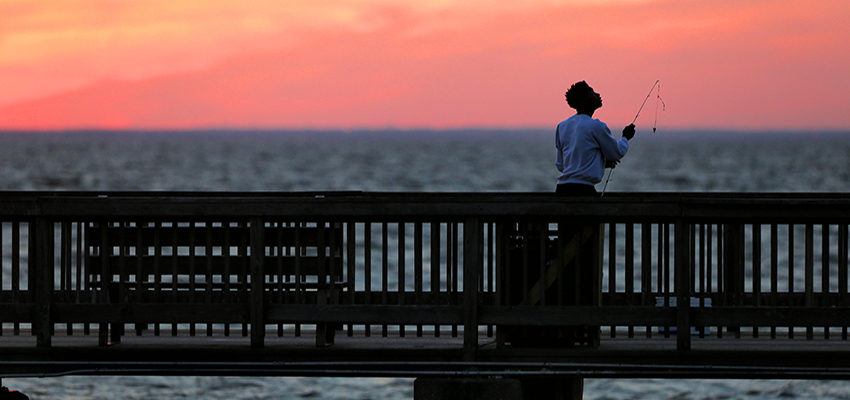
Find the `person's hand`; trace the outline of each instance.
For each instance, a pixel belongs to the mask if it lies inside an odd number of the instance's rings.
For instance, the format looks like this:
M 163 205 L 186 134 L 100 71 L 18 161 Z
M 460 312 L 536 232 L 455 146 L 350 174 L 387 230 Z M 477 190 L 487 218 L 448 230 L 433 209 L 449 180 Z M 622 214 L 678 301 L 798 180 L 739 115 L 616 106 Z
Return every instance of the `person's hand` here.
M 610 160 L 606 160 L 606 168 L 614 169 L 616 167 L 619 162 L 619 161 Z
M 627 140 L 631 140 L 635 135 L 635 126 L 634 124 L 630 124 L 623 129 L 622 134 Z

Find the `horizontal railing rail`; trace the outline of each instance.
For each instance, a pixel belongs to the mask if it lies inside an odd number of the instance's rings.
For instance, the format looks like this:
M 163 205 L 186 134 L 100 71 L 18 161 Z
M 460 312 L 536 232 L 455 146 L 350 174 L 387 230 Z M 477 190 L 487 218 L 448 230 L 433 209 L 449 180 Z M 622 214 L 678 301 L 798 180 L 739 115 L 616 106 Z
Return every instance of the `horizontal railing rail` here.
M 480 333 L 495 336 L 500 346 L 519 343 L 510 332 L 536 326 L 565 342 L 576 328 L 600 330 L 602 340 L 613 337 L 675 337 L 677 349 L 688 350 L 693 340 L 708 337 L 772 339 L 777 337 L 836 338 L 846 340 L 850 321 L 850 295 L 848 291 L 848 226 L 850 222 L 850 195 L 825 193 L 614 193 L 598 199 L 561 198 L 549 193 L 379 193 L 345 192 L 274 193 L 88 192 L 0 192 L 0 260 L 0 324 L 14 336 L 31 329 L 39 346 L 49 346 L 57 331 L 96 333 L 103 343 L 110 328 L 114 342 L 128 331 L 152 330 L 159 335 L 250 335 L 252 346 L 261 348 L 267 335 L 297 335 L 316 330 L 317 343 L 333 342 L 333 330 L 351 336 L 464 336 L 464 359 L 474 361 Z

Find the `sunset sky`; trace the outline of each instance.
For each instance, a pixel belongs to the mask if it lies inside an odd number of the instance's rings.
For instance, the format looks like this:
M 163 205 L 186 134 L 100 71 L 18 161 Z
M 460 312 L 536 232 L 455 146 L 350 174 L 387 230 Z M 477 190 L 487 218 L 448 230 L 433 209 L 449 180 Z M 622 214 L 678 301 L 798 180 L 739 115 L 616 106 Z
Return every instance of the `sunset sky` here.
M 239 0 L 101 0 L 0 0 L 0 130 L 99 128 L 103 129 L 306 128 L 326 129 L 387 128 L 551 127 L 571 114 L 562 94 L 574 81 L 587 80 L 603 97 L 605 105 L 595 116 L 615 127 L 629 124 L 656 79 L 667 110 L 659 113 L 658 128 L 759 130 L 850 129 L 850 0 L 529 0 L 518 1 L 454 0 Z M 655 91 L 636 124 L 646 127 L 654 123 Z

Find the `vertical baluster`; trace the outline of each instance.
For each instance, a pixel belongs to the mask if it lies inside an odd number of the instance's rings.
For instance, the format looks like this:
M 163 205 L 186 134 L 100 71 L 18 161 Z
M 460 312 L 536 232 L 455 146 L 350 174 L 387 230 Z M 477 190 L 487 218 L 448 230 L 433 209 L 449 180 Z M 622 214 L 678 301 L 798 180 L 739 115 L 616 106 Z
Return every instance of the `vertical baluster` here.
M 521 281 L 522 283 L 520 292 L 522 296 L 521 301 L 522 304 L 528 304 L 529 300 L 528 294 L 530 286 L 530 280 L 528 274 L 530 266 L 528 261 L 529 257 L 529 237 L 530 233 L 528 223 L 521 223 L 519 232 L 522 242 L 522 262 L 521 269 L 522 277 Z
M 812 307 L 814 304 L 814 294 L 813 292 L 814 286 L 814 233 L 813 224 L 805 224 L 805 307 Z M 813 340 L 813 327 L 807 325 L 806 329 L 807 335 L 807 340 Z
M 232 252 L 231 232 L 232 222 L 227 221 L 222 225 L 224 225 L 222 250 L 224 267 L 223 265 L 223 296 L 226 302 L 229 303 L 234 300 L 231 292 L 231 250 Z M 224 326 L 224 336 L 229 337 L 230 335 L 230 324 L 226 323 Z
M 794 225 L 789 223 L 788 228 L 788 293 L 789 297 L 787 306 L 795 306 L 795 300 L 794 283 L 795 255 L 794 246 L 795 238 Z M 788 335 L 789 339 L 793 339 L 794 335 L 794 326 L 788 326 Z
M 284 221 L 278 221 L 271 224 L 275 233 L 275 240 L 274 244 L 276 264 L 275 289 L 275 293 L 272 297 L 277 304 L 284 304 L 285 300 L 284 299 L 285 290 L 284 285 L 285 276 L 289 276 L 284 273 L 284 255 L 285 251 L 284 238 Z M 284 336 L 284 323 L 277 323 L 277 331 L 278 337 Z M 228 279 L 227 275 L 224 275 L 221 280 Z
M 752 282 L 754 301 L 754 307 L 761 307 L 761 277 L 761 224 L 752 224 L 752 276 L 753 282 Z M 753 338 L 759 338 L 759 326 L 753 326 Z
M 551 233 L 555 235 L 554 243 L 555 253 L 553 256 L 552 264 L 554 265 L 556 261 L 562 263 L 564 262 L 564 236 L 563 231 L 565 227 L 565 223 L 558 223 L 555 227 L 555 231 Z M 552 287 L 556 294 L 555 303 L 549 305 L 565 306 L 563 295 L 564 291 L 561 285 L 563 282 L 560 271 L 552 282 Z M 546 248 L 548 248 L 549 242 L 550 227 L 547 222 L 545 230 L 546 237 L 543 245 L 545 246 L 542 255 L 544 267 L 548 267 L 548 260 Z M 549 286 L 545 268 L 541 273 L 540 283 L 542 290 L 542 295 L 545 299 L 546 291 Z
M 346 286 L 345 290 L 348 295 L 348 304 L 355 304 L 356 261 L 356 242 L 357 238 L 356 231 L 357 223 L 353 220 L 347 222 L 346 248 L 347 258 L 346 256 L 347 266 L 347 275 L 344 280 Z M 348 336 L 351 337 L 354 333 L 354 328 L 353 324 L 348 324 Z
M 263 219 L 259 217 L 252 217 L 250 220 L 250 241 L 246 244 L 250 249 L 250 277 L 251 281 L 249 302 L 250 306 L 249 318 L 250 328 L 250 347 L 255 349 L 264 347 L 265 328 L 264 319 L 264 277 L 265 242 L 264 238 L 265 228 L 265 223 Z M 323 246 L 322 229 L 319 229 L 319 244 Z M 320 271 L 323 259 L 320 252 L 319 257 Z M 320 287 L 323 278 L 320 273 Z
M 706 247 L 705 251 L 706 257 L 706 275 L 707 279 L 706 286 L 706 295 L 711 296 L 712 302 L 712 307 L 717 306 L 714 302 L 713 289 L 719 285 L 714 284 L 713 263 L 714 258 L 713 255 L 714 231 L 712 223 L 706 226 Z M 722 332 L 722 329 L 718 328 L 717 330 Z
M 364 246 L 364 296 L 365 294 L 364 304 L 368 305 L 372 303 L 372 227 L 372 223 L 367 221 L 364 225 L 364 232 L 363 236 Z M 371 326 L 367 324 L 364 328 L 366 338 L 367 337 L 371 337 Z
M 294 225 L 294 259 L 295 299 L 296 304 L 302 304 L 305 302 L 302 285 L 303 281 L 302 272 L 302 256 L 305 249 L 302 243 L 302 222 L 296 222 Z M 300 336 L 300 324 L 296 324 L 295 328 L 296 330 L 296 336 Z
M 179 278 L 178 269 L 178 257 L 179 253 L 178 232 L 179 222 L 175 221 L 171 223 L 171 255 L 172 253 L 171 262 L 172 279 L 171 290 L 171 300 L 172 304 L 178 303 L 178 282 Z M 178 332 L 178 324 L 173 321 L 171 325 L 172 329 L 172 336 L 177 336 Z
M 339 292 L 338 283 L 341 277 L 337 276 L 338 270 L 337 264 L 342 269 L 342 255 L 341 251 L 343 238 L 341 236 L 343 229 L 340 222 L 332 221 L 328 223 L 329 231 L 327 235 L 328 239 L 318 250 L 322 254 L 328 253 L 323 265 L 327 265 L 326 274 L 322 275 L 321 279 L 326 279 L 329 284 L 325 295 L 329 304 L 339 304 Z M 328 340 L 333 343 L 336 327 L 339 326 L 342 330 L 342 325 L 327 324 L 323 324 Z
M 451 245 L 451 258 L 450 265 L 451 277 L 450 281 L 451 283 L 450 294 L 451 304 L 454 305 L 458 304 L 458 292 L 459 252 L 459 226 L 457 222 L 451 222 L 451 229 L 450 241 Z M 458 325 L 452 325 L 452 337 L 458 337 Z
M 329 268 L 327 268 L 328 260 L 326 250 L 328 243 L 328 236 L 333 236 L 333 233 L 328 234 L 325 229 L 327 223 L 323 221 L 316 221 L 316 260 L 318 268 L 317 279 L 317 287 L 316 294 L 317 298 L 315 304 L 322 306 L 328 304 L 328 278 Z M 331 332 L 327 331 L 332 328 L 322 322 L 315 325 L 316 333 L 316 347 L 323 347 L 329 345 L 328 338 Z
M 204 304 L 212 304 L 213 288 L 213 223 L 209 221 L 204 223 L 205 238 L 204 257 L 206 262 L 205 269 L 206 269 L 205 274 Z M 208 337 L 213 335 L 213 323 L 206 323 L 206 334 Z
M 84 270 L 85 266 L 84 259 L 85 250 L 84 243 L 84 237 L 83 228 L 85 224 L 82 222 L 75 222 L 76 230 L 76 268 L 75 303 L 80 305 L 83 301 L 82 297 L 85 289 L 84 286 Z M 84 327 L 84 334 L 88 335 L 87 323 Z M 2 323 L 0 323 L 0 331 L 2 331 Z M 1 236 L 0 238 L 0 243 L 3 243 Z M 0 231 L 2 231 L 2 226 L 0 226 Z M 2 259 L 2 255 L 0 255 L 0 259 Z
M 423 242 L 423 227 L 421 222 L 416 222 L 414 225 L 414 287 L 415 295 L 415 303 L 420 307 L 423 303 Z M 416 326 L 416 337 L 423 337 L 423 328 L 421 324 Z
M 838 269 L 839 281 L 838 285 L 839 297 L 839 306 L 846 307 L 848 303 L 848 224 L 838 224 Z M 848 328 L 846 325 L 842 327 L 842 340 L 848 340 Z
M 771 257 L 771 306 L 776 307 L 779 305 L 778 274 L 778 224 L 771 224 L 770 228 L 771 232 L 770 236 L 771 250 L 770 248 Z M 771 326 L 771 339 L 776 339 L 777 328 L 775 324 Z
M 656 283 L 658 296 L 663 296 L 663 305 L 666 307 L 670 305 L 667 297 L 667 288 L 665 284 L 666 279 L 664 265 L 664 251 L 665 247 L 664 232 L 664 228 L 665 224 L 659 224 L 657 228 L 657 252 L 656 250 L 657 257 L 656 261 L 657 271 Z M 664 332 L 665 337 L 669 337 L 668 329 L 665 327 Z
M 158 303 L 162 301 L 162 270 L 161 266 L 162 258 L 162 222 L 157 220 L 154 224 L 154 256 L 154 296 L 153 301 Z M 154 336 L 160 336 L 161 330 L 159 320 L 154 325 Z
M 664 279 L 663 282 L 664 304 L 666 307 L 670 307 L 671 283 L 671 278 L 670 247 L 670 224 L 663 224 L 663 249 L 660 253 L 663 257 L 662 261 L 663 275 Z M 665 329 L 665 339 L 670 336 L 670 328 Z
M 610 303 L 609 305 L 619 305 L 614 301 L 617 291 L 617 261 L 617 254 L 616 250 L 617 244 L 617 227 L 615 223 L 608 224 L 609 229 L 608 238 L 608 288 Z M 616 328 L 618 327 L 612 325 L 610 328 L 610 338 L 616 338 Z
M 12 221 L 12 228 L 11 236 L 12 244 L 12 268 L 11 279 L 12 301 L 15 303 L 19 303 L 25 301 L 22 298 L 20 291 L 20 270 L 21 268 L 20 245 L 21 234 L 19 221 Z M 17 336 L 20 335 L 20 323 L 16 321 L 13 325 L 13 335 Z
M 491 222 L 487 224 L 486 234 L 487 254 L 487 274 L 486 272 L 487 278 L 486 286 L 482 285 L 482 289 L 495 296 L 496 294 L 495 285 L 496 281 L 495 274 L 495 265 L 494 261 L 495 255 L 495 223 Z M 487 337 L 494 337 L 494 325 L 487 325 Z M 560 287 L 560 275 L 559 277 L 559 289 Z M 559 300 L 561 297 L 560 292 L 559 294 Z
M 191 222 L 189 225 L 189 277 L 188 275 L 189 283 L 189 293 L 188 291 L 189 298 L 188 302 L 191 304 L 195 304 L 196 282 L 196 247 L 197 243 L 196 236 L 197 232 L 196 222 Z M 193 320 L 189 325 L 189 336 L 196 336 L 196 325 Z M 249 276 L 247 272 L 245 276 Z
M 821 240 L 822 244 L 821 257 L 822 261 L 821 266 L 821 296 L 822 300 L 819 305 L 822 307 L 828 307 L 834 305 L 829 301 L 830 289 L 830 283 L 829 279 L 830 275 L 829 271 L 830 257 L 830 229 L 828 224 L 823 224 L 821 228 Z M 824 339 L 829 339 L 830 333 L 830 326 L 824 326 Z
M 388 223 L 383 221 L 382 226 L 382 288 L 381 297 L 382 305 L 388 305 L 388 276 L 389 262 L 388 258 L 389 254 L 388 243 Z M 388 337 L 388 325 L 382 325 L 382 337 Z
M 507 249 L 509 246 L 510 240 L 507 233 L 510 229 L 507 228 L 508 223 L 503 220 L 495 223 L 495 256 L 497 265 L 495 279 L 496 290 L 495 293 L 495 306 L 499 307 L 511 304 L 510 291 L 507 280 L 510 275 L 510 263 L 508 259 L 509 252 Z M 497 328 L 497 346 L 501 348 L 505 345 L 506 335 L 503 329 Z
M 397 258 L 398 302 L 399 305 L 405 305 L 406 278 L 405 263 L 406 255 L 406 251 L 405 247 L 406 243 L 406 225 L 403 221 L 398 223 Z M 399 337 L 405 337 L 405 325 L 399 325 Z
M 634 223 L 627 223 L 625 227 L 625 261 L 624 265 L 625 271 L 625 281 L 626 303 L 629 307 L 634 305 Z M 630 325 L 628 328 L 628 338 L 634 338 L 634 326 Z
M 431 275 L 431 295 L 433 298 L 432 302 L 436 305 L 441 304 L 440 298 L 441 290 L 441 278 L 440 274 L 441 258 L 441 244 L 440 240 L 441 234 L 441 224 L 438 222 L 431 222 L 430 226 L 431 232 L 431 241 L 430 245 L 431 255 L 431 263 L 430 267 Z M 440 337 L 440 326 L 436 325 L 434 328 L 434 333 L 435 337 Z
M 118 230 L 119 234 L 118 243 L 118 272 L 117 283 L 112 284 L 113 288 L 110 288 L 110 295 L 113 296 L 112 303 L 124 304 L 126 299 L 128 274 L 126 263 L 126 257 L 128 250 L 128 246 L 126 236 L 126 227 L 127 223 L 122 221 L 118 223 Z M 121 339 L 124 334 L 124 322 L 123 318 L 119 318 L 112 328 L 112 343 L 120 343 Z M 113 289 L 117 286 L 117 290 Z
M 143 271 L 143 256 L 148 255 L 148 248 L 143 246 L 143 235 L 148 223 L 137 222 L 135 231 L 136 233 L 135 254 L 136 266 L 135 276 L 136 300 L 137 304 L 141 304 L 144 300 L 146 289 L 145 285 L 147 280 L 147 278 Z M 147 325 L 142 323 L 136 322 L 136 335 L 141 336 Z
M 73 262 L 72 251 L 71 222 L 67 221 L 63 221 L 60 225 L 60 288 L 62 301 L 67 303 L 72 301 L 72 279 L 73 275 L 72 266 Z M 73 335 L 73 325 L 70 323 L 66 323 L 66 334 L 70 336 Z
M 539 285 L 540 291 L 539 289 L 540 306 L 546 306 L 546 294 L 547 290 L 546 279 L 546 252 L 548 237 L 548 225 L 545 223 L 540 223 L 537 238 L 538 243 L 537 244 L 538 253 L 536 258 L 538 261 L 537 283 L 536 281 L 535 285 Z M 580 268 L 576 268 L 576 282 L 580 282 L 579 271 Z M 579 305 L 578 296 L 579 291 L 577 289 L 576 294 L 577 296 L 575 305 Z
M 706 240 L 707 242 L 706 233 L 706 228 L 705 224 L 699 224 L 699 250 L 698 263 L 699 273 L 698 278 L 699 286 L 698 290 L 699 294 L 699 308 L 704 309 L 706 305 L 705 299 L 706 293 Z M 699 327 L 699 338 L 705 338 L 705 330 L 703 327 Z M 697 241 L 693 241 L 695 247 L 696 245 Z
M 242 220 L 239 224 L 239 245 L 240 265 L 239 269 L 240 285 L 240 299 L 247 304 L 251 304 L 251 295 L 250 286 L 248 286 L 251 273 L 251 253 L 249 250 L 251 247 L 251 227 L 250 220 L 246 221 Z M 242 337 L 248 337 L 248 329 L 251 324 L 242 323 Z

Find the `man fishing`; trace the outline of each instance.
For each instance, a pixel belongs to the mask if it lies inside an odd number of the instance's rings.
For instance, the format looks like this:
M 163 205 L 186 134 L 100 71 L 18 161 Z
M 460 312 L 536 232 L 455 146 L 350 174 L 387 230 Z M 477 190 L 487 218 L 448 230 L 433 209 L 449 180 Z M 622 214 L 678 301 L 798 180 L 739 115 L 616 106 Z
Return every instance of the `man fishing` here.
M 583 80 L 572 85 L 565 94 L 568 105 L 576 110 L 577 114 L 558 124 L 555 136 L 555 145 L 558 151 L 555 164 L 561 173 L 557 182 L 556 191 L 557 195 L 580 197 L 599 197 L 594 185 L 602 181 L 606 167 L 613 168 L 627 153 L 630 139 L 635 136 L 635 126 L 633 122 L 622 130 L 622 138 L 618 141 L 614 138 L 606 124 L 592 117 L 595 111 L 602 106 L 602 98 Z

